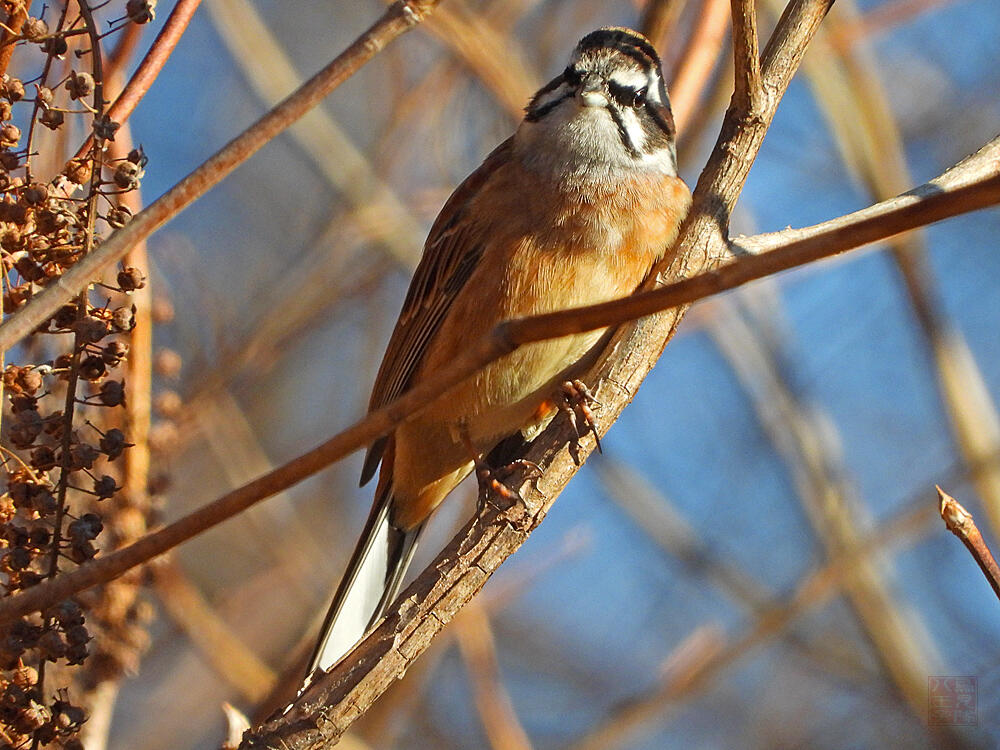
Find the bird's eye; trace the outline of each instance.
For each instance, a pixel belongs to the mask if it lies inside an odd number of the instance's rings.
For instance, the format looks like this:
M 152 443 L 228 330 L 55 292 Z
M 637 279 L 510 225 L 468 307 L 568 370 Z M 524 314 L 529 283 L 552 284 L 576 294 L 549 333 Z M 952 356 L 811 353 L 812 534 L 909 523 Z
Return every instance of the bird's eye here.
M 609 90 L 612 96 L 620 107 L 639 108 L 645 105 L 648 88 L 644 87 L 637 89 L 617 83 L 613 80 L 609 82 Z
M 568 66 L 563 73 L 564 80 L 571 85 L 578 85 L 582 80 L 580 72 L 576 70 L 573 66 Z

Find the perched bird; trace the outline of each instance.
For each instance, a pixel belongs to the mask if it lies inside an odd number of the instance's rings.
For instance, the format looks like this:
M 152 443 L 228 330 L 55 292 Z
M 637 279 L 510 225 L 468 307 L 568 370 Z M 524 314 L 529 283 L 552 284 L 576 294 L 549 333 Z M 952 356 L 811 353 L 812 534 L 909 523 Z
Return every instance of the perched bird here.
M 624 28 L 602 28 L 582 38 L 564 71 L 532 96 L 520 126 L 455 190 L 433 224 L 375 382 L 369 409 L 379 408 L 445 366 L 502 320 L 622 298 L 635 290 L 672 243 L 690 204 L 690 191 L 677 176 L 674 124 L 657 53 L 645 36 Z M 359 641 L 396 597 L 420 532 L 433 510 L 498 442 L 515 433 L 535 430 L 555 413 L 561 385 L 576 363 L 598 344 L 604 332 L 599 330 L 526 345 L 485 367 L 369 447 L 360 481 L 365 485 L 382 462 L 372 510 L 331 606 L 308 670 L 328 669 Z

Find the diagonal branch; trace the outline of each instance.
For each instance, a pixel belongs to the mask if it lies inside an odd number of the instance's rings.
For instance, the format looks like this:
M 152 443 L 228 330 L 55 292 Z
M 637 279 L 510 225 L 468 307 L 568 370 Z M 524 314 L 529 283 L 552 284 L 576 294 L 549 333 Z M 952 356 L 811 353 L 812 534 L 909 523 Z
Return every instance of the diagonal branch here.
M 503 325 L 436 376 L 306 453 L 117 552 L 0 602 L 0 624 L 52 605 L 73 594 L 117 576 L 312 475 L 384 434 L 484 365 L 526 343 L 616 324 L 684 305 L 751 281 L 957 214 L 1000 203 L 1000 137 L 941 176 L 901 196 L 815 226 L 738 239 L 735 244 L 744 251 L 763 252 L 654 290 L 608 303 L 511 321 Z M 639 349 L 623 343 L 624 356 L 635 356 Z M 691 262 L 694 253 L 677 256 Z M 729 251 L 726 244 L 716 258 Z M 638 376 L 631 372 L 624 380 Z M 604 425 L 614 420 L 602 419 Z
M 735 86 L 734 101 L 738 106 L 749 112 L 757 111 L 761 94 L 761 78 L 755 0 L 731 0 L 732 28 L 734 47 Z
M 108 118 L 120 124 L 127 120 L 159 74 L 186 30 L 193 15 L 202 0 L 178 0 L 166 22 L 138 67 L 107 111 Z M 92 134 L 79 148 L 73 158 L 78 159 L 87 154 L 93 146 Z M 140 27 L 136 24 L 129 24 L 129 39 L 134 30 Z
M 999 599 L 1000 597 L 1000 568 L 988 547 L 971 514 L 950 495 L 937 486 L 940 514 L 948 529 L 958 537 L 970 552 Z
M 298 120 L 373 57 L 390 42 L 422 21 L 441 0 L 397 0 L 383 14 L 381 18 L 330 63 L 289 96 L 191 173 L 61 277 L 53 282 L 0 326 L 0 351 L 6 351 L 53 315 L 66 301 L 83 291 L 103 270 L 126 254 L 130 248 L 147 237 L 218 183 L 272 139 Z

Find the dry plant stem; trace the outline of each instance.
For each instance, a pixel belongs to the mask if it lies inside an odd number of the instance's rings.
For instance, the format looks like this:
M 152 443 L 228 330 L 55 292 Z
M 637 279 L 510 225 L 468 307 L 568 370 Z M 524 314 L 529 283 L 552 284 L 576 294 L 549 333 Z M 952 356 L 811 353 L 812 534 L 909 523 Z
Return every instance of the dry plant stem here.
M 268 695 L 276 680 L 274 672 L 250 650 L 226 624 L 172 559 L 152 567 L 153 583 L 158 596 L 171 619 L 195 645 L 199 652 L 229 684 L 238 690 L 243 700 L 255 704 Z
M 741 247 L 752 249 L 770 248 L 770 252 L 744 258 L 711 271 L 663 287 L 609 303 L 512 321 L 499 325 L 491 336 L 478 342 L 447 369 L 308 452 L 119 551 L 0 602 L 0 623 L 51 605 L 79 591 L 115 577 L 248 508 L 259 501 L 306 478 L 384 434 L 487 363 L 526 343 L 622 323 L 686 304 L 744 283 L 944 218 L 1000 202 L 1000 140 L 996 140 L 941 177 L 899 197 L 810 228 L 786 231 L 737 240 Z M 707 233 L 718 233 L 718 215 L 706 211 L 719 197 L 701 190 L 702 214 L 693 214 L 688 223 L 696 222 Z M 729 248 L 719 235 L 714 258 L 725 258 Z M 680 262 L 692 262 L 693 250 L 681 251 Z M 746 152 L 725 148 L 726 152 L 740 156 Z M 775 103 L 761 125 L 772 116 Z
M 648 37 L 657 49 L 663 49 L 665 44 L 672 36 L 673 32 L 686 4 L 686 0 L 648 0 L 642 14 L 638 27 L 643 34 Z
M 151 424 L 153 361 L 153 326 L 151 289 L 148 283 L 142 288 L 136 290 L 129 296 L 135 307 L 135 326 L 130 337 L 130 348 L 127 363 L 128 398 L 125 404 L 126 414 L 126 433 L 133 446 L 124 454 L 123 486 L 128 494 L 134 498 L 141 498 L 147 495 L 150 460 L 149 435 Z M 145 270 L 149 268 L 145 242 L 139 242 L 126 257 L 126 265 Z M 135 190 L 121 195 L 121 203 L 136 212 L 141 205 L 141 199 Z M 125 157 L 118 150 L 113 148 L 112 152 L 118 158 Z
M 40 100 L 36 97 L 32 107 L 32 113 L 30 119 L 26 144 L 26 152 L 28 156 L 25 162 L 25 180 L 30 183 L 32 179 L 32 157 L 36 152 L 34 145 L 39 113 L 41 106 Z M 38 85 L 46 86 L 53 63 L 56 58 L 52 55 L 46 55 Z M 65 2 L 63 6 L 57 21 L 55 33 L 61 33 L 64 27 L 69 8 L 69 2 Z
M 151 420 L 152 354 L 153 322 L 151 311 L 151 290 L 148 284 L 128 295 L 135 308 L 135 325 L 129 337 L 130 348 L 126 364 L 127 369 L 128 397 L 125 403 L 125 432 L 132 445 L 122 456 L 122 487 L 129 502 L 140 508 L 148 508 L 149 499 L 147 493 L 150 458 L 148 438 Z M 90 717 L 81 731 L 81 739 L 88 750 L 104 750 L 107 746 L 121 678 L 101 681 L 90 693 L 87 701 L 90 711 Z M 108 152 L 112 160 L 124 159 L 132 147 L 131 132 L 126 122 L 116 134 L 116 140 L 108 143 Z M 126 255 L 125 264 L 144 270 L 149 268 L 145 242 L 140 242 Z M 119 201 L 135 214 L 142 210 L 140 187 L 120 194 Z M 129 528 L 128 533 L 123 533 L 118 543 L 124 545 L 133 542 L 148 530 L 144 518 L 142 523 Z M 105 73 L 105 81 L 111 89 L 120 87 L 119 73 Z
M 490 618 L 481 606 L 471 605 L 457 618 L 455 635 L 472 684 L 474 701 L 491 748 L 495 750 L 531 750 L 532 745 L 515 712 L 508 692 L 503 683 L 497 658 L 496 645 Z
M 128 118 L 158 76 L 187 27 L 201 0 L 178 0 L 166 22 L 136 71 L 106 113 L 115 122 L 122 123 Z M 88 152 L 92 144 L 92 136 L 79 148 L 74 158 L 79 158 Z
M 386 10 L 382 17 L 343 52 L 301 87 L 228 144 L 104 242 L 101 246 L 35 297 L 16 314 L 0 325 L 0 350 L 5 351 L 50 317 L 68 299 L 87 287 L 105 268 L 119 259 L 136 243 L 144 239 L 223 179 L 264 145 L 296 121 L 379 52 L 384 46 L 422 21 L 441 0 L 398 0 Z
M 947 528 L 958 537 L 970 552 L 993 589 L 996 595 L 1000 600 L 1000 568 L 985 542 L 971 514 L 950 495 L 937 486 L 940 514 Z
M 67 511 L 67 495 L 71 471 L 71 450 L 78 387 L 80 379 L 80 359 L 84 341 L 79 328 L 73 335 L 73 346 L 70 361 L 62 419 L 62 437 L 60 443 L 60 474 L 56 489 L 57 504 L 51 540 L 51 554 L 46 579 L 54 580 L 59 572 L 59 560 L 63 538 L 63 525 Z M 78 5 L 90 37 L 92 70 L 94 82 L 93 107 L 96 117 L 104 111 L 104 82 L 98 30 L 87 0 L 79 0 Z M 83 251 L 85 255 L 93 251 L 96 227 L 96 215 L 103 164 L 103 150 L 95 145 L 91 147 L 89 159 L 92 166 L 87 201 L 87 221 Z M 77 322 L 82 321 L 87 314 L 88 296 L 86 291 L 81 291 L 75 300 Z M 39 689 L 43 694 L 47 659 L 40 656 L 37 672 Z M 50 627 L 51 617 L 45 616 L 45 628 Z M 38 735 L 32 740 L 32 749 L 38 745 Z M 51 61 L 51 56 L 46 62 L 46 75 Z M 65 9 L 60 21 L 60 28 L 65 17 Z
M 729 21 L 728 3 L 724 0 L 703 0 L 695 26 L 682 54 L 669 88 L 671 104 L 678 133 L 684 131 L 697 104 L 704 91 L 718 60 L 724 45 L 726 28 Z

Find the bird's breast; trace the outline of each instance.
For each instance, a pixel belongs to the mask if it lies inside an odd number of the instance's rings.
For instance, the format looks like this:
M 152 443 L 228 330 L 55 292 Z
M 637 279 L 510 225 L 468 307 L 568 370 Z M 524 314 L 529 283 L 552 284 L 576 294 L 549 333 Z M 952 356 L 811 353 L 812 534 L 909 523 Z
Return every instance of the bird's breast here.
M 455 301 L 432 345 L 426 364 L 431 372 L 460 355 L 470 340 L 487 335 L 500 321 L 592 304 L 626 296 L 636 289 L 672 242 L 690 201 L 687 188 L 678 178 L 641 176 L 613 185 L 593 185 L 585 189 L 568 190 L 540 179 L 513 164 L 478 195 L 470 213 L 477 218 L 477 238 L 485 245 L 480 262 Z M 535 408 L 531 399 L 544 398 L 553 378 L 584 355 L 604 333 L 598 330 L 530 344 L 491 364 L 452 394 L 438 416 L 480 424 L 484 439 L 518 429 Z

